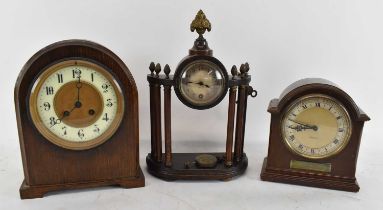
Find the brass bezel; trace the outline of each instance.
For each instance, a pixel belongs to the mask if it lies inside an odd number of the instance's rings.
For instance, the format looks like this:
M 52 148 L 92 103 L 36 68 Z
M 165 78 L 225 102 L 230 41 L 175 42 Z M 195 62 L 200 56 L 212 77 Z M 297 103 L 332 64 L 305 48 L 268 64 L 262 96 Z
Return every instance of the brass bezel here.
M 327 95 L 321 94 L 309 94 L 304 96 L 303 96 L 296 99 L 291 103 L 288 106 L 285 110 L 283 114 L 280 122 L 281 128 L 281 134 L 282 140 L 290 151 L 299 156 L 314 160 L 317 159 L 323 159 L 331 157 L 336 155 L 342 151 L 348 144 L 351 136 L 352 130 L 352 124 L 350 116 L 347 110 L 342 103 L 333 97 Z M 308 155 L 300 153 L 290 145 L 289 141 L 288 141 L 284 131 L 286 127 L 282 125 L 285 120 L 286 114 L 290 112 L 292 108 L 296 106 L 296 104 L 301 103 L 301 101 L 308 99 L 309 98 L 325 98 L 329 100 L 334 102 L 334 104 L 337 104 L 343 111 L 347 117 L 346 121 L 348 122 L 349 127 L 348 131 L 346 135 L 346 139 L 342 145 L 332 152 L 322 156 L 315 156 L 315 157 Z
M 89 61 L 74 59 L 62 61 L 47 68 L 35 81 L 32 88 L 31 93 L 29 100 L 29 107 L 30 113 L 33 123 L 37 129 L 45 138 L 45 139 L 58 146 L 64 148 L 72 150 L 84 150 L 96 147 L 96 146 L 100 145 L 110 139 L 110 138 L 117 130 L 122 121 L 124 113 L 124 99 L 123 95 L 122 90 L 113 76 L 105 69 L 98 64 Z M 83 142 L 75 142 L 66 140 L 61 138 L 53 133 L 43 124 L 41 119 L 38 113 L 36 104 L 37 98 L 38 93 L 44 81 L 53 73 L 62 68 L 73 65 L 78 65 L 87 67 L 91 68 L 100 73 L 107 78 L 113 87 L 117 97 L 117 101 L 118 106 L 116 116 L 111 124 L 105 132 L 99 136 L 93 139 L 88 140 Z

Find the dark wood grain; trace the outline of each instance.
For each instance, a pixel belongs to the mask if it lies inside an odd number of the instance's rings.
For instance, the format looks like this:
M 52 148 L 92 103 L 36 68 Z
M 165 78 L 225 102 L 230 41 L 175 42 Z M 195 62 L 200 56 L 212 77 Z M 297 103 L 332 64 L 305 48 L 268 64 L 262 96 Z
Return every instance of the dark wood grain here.
M 228 119 L 228 126 L 226 144 L 226 153 L 207 153 L 217 155 L 219 160 L 217 166 L 210 168 L 199 168 L 195 164 L 195 157 L 203 153 L 173 153 L 171 147 L 172 140 L 171 137 L 171 87 L 177 85 L 175 78 L 180 75 L 160 75 L 148 74 L 147 79 L 149 83 L 150 91 L 150 110 L 151 114 L 152 150 L 146 158 L 149 172 L 155 176 L 167 180 L 196 180 L 210 179 L 223 180 L 227 180 L 235 176 L 243 174 L 247 167 L 247 157 L 243 153 L 245 125 L 246 121 L 246 108 L 247 98 L 249 94 L 249 90 L 250 75 L 230 76 L 226 82 L 230 88 Z M 164 114 L 165 142 L 165 153 L 161 152 L 161 128 L 161 96 L 158 94 L 161 86 L 164 86 Z M 234 128 L 236 124 L 236 139 L 237 158 L 234 162 L 232 153 Z M 235 111 L 236 96 L 238 91 L 241 91 L 238 101 L 238 111 L 236 120 L 234 119 Z M 200 55 L 191 59 L 189 55 L 187 60 L 191 62 L 198 58 L 203 59 L 206 57 Z M 184 58 L 181 63 L 186 61 Z M 208 59 L 213 61 L 216 59 Z M 195 109 L 202 109 L 200 107 Z
M 243 152 L 244 137 L 245 117 L 246 112 L 245 107 L 246 99 L 247 97 L 246 86 L 239 86 L 238 89 L 237 113 L 236 123 L 235 134 L 234 157 L 234 160 L 237 162 L 241 160 Z
M 271 114 L 271 118 L 269 142 L 268 155 L 264 162 L 264 166 L 261 175 L 262 180 L 295 184 L 324 188 L 357 192 L 359 189 L 355 175 L 359 149 L 364 122 L 370 119 L 355 103 L 349 95 L 333 83 L 324 79 L 310 78 L 297 81 L 284 90 L 279 99 L 275 99 L 271 100 L 268 109 Z M 291 152 L 283 142 L 280 125 L 283 113 L 290 103 L 300 97 L 311 93 L 317 93 L 327 95 L 336 99 L 342 103 L 350 115 L 352 123 L 352 132 L 349 142 L 341 152 L 331 157 L 321 159 L 313 160 L 302 157 Z M 290 160 L 306 161 L 318 163 L 331 163 L 331 173 L 321 173 L 313 171 L 290 169 Z
M 171 132 L 171 86 L 167 85 L 165 85 L 164 88 L 164 107 L 165 133 L 165 165 L 168 167 L 172 166 L 172 161 Z
M 128 68 L 114 53 L 102 46 L 92 42 L 80 40 L 67 40 L 50 45 L 36 53 L 25 65 L 20 73 L 16 83 L 14 94 L 19 138 L 25 179 L 20 189 L 20 198 L 28 198 L 41 197 L 47 192 L 57 190 L 99 186 L 106 185 L 119 185 L 123 187 L 135 187 L 144 186 L 144 179 L 139 164 L 138 104 L 138 96 L 135 82 Z M 125 99 L 125 109 L 124 116 L 119 128 L 109 140 L 95 148 L 81 151 L 68 150 L 57 146 L 45 139 L 37 130 L 31 120 L 28 103 L 31 88 L 40 73 L 49 66 L 60 61 L 74 59 L 82 59 L 100 64 L 105 67 L 116 79 L 120 85 Z
M 225 153 L 173 153 L 173 163 L 171 167 L 166 167 L 165 165 L 154 160 L 148 155 L 146 159 L 147 164 L 149 173 L 159 178 L 170 181 L 177 180 L 219 180 L 226 181 L 236 176 L 238 176 L 244 173 L 247 167 L 248 163 L 247 159 L 246 154 L 244 154 L 241 162 L 235 163 L 230 167 L 225 166 L 224 161 L 224 157 Z M 201 154 L 208 154 L 213 155 L 217 157 L 218 161 L 217 165 L 213 168 L 200 168 L 196 165 L 194 161 L 196 156 Z M 185 163 L 189 163 L 189 167 L 185 167 Z
M 226 150 L 225 165 L 227 166 L 231 166 L 233 163 L 233 140 L 234 126 L 235 108 L 235 104 L 237 88 L 235 87 L 231 87 L 229 90 L 229 99 L 228 116 L 227 129 L 226 146 Z

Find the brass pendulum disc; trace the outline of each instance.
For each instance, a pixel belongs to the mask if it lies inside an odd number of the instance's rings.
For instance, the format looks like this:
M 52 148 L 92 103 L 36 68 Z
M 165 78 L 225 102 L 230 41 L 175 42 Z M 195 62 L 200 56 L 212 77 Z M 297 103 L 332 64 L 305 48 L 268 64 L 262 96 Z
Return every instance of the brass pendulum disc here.
M 204 154 L 196 156 L 195 160 L 198 167 L 203 168 L 212 168 L 216 166 L 217 162 L 217 158 L 215 156 L 207 154 Z

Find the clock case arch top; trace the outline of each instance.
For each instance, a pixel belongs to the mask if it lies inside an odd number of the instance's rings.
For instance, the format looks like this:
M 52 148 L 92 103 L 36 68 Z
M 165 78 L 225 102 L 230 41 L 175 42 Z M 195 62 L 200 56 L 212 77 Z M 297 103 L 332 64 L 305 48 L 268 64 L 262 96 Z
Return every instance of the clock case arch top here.
M 139 163 L 138 99 L 137 87 L 129 70 L 120 58 L 108 49 L 94 42 L 83 40 L 65 40 L 50 45 L 42 49 L 32 56 L 23 67 L 17 79 L 14 91 L 14 97 L 21 152 L 25 178 L 20 189 L 20 198 L 28 198 L 41 197 L 46 193 L 50 191 L 110 185 L 119 185 L 126 188 L 144 186 L 144 178 Z M 124 99 L 124 115 L 119 127 L 109 140 L 96 147 L 79 151 L 66 149 L 58 146 L 45 139 L 38 131 L 31 119 L 29 108 L 29 97 L 32 86 L 44 69 L 58 62 L 72 59 L 81 59 L 101 65 L 114 76 L 121 88 Z
M 261 180 L 299 184 L 317 187 L 351 191 L 358 191 L 359 189 L 355 176 L 357 160 L 360 143 L 364 122 L 370 119 L 356 104 L 350 96 L 335 84 L 327 80 L 319 78 L 306 78 L 295 82 L 288 86 L 282 93 L 278 99 L 272 99 L 269 104 L 268 111 L 271 115 L 270 131 L 268 153 L 267 159 L 265 158 L 261 175 Z M 318 159 L 311 159 L 303 157 L 290 151 L 283 139 L 281 131 L 281 123 L 284 113 L 292 102 L 299 98 L 311 94 L 320 94 L 332 97 L 341 103 L 349 114 L 351 120 L 352 130 L 349 141 L 342 151 L 332 156 Z M 327 173 L 307 170 L 298 170 L 290 168 L 291 160 L 304 161 L 322 164 L 331 164 L 331 171 Z

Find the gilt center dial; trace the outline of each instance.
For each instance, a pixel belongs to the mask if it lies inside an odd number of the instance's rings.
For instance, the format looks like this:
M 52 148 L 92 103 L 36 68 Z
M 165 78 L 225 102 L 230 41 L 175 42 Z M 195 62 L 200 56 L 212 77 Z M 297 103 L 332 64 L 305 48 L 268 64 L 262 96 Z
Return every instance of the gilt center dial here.
M 328 157 L 334 155 L 342 150 L 347 145 L 351 131 L 351 120 L 346 110 L 339 102 L 332 98 L 324 95 L 309 95 L 294 101 L 286 113 L 282 121 L 282 134 L 285 142 L 289 147 L 293 151 L 299 155 L 309 158 L 315 159 Z

